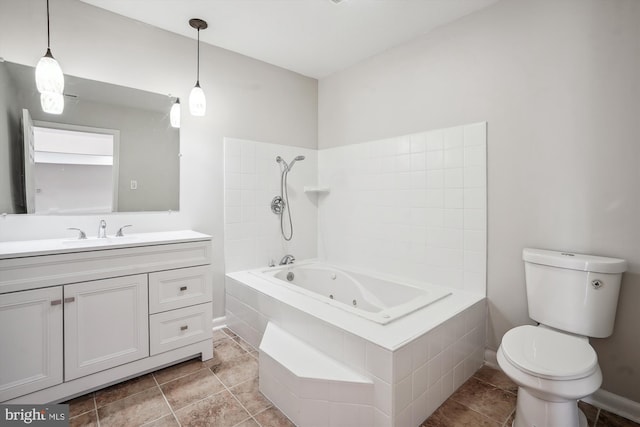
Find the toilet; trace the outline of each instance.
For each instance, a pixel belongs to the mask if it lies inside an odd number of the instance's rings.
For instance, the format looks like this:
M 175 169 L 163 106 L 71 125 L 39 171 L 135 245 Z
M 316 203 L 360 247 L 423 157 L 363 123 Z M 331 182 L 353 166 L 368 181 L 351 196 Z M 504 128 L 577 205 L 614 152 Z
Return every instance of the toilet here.
M 516 414 L 512 427 L 587 427 L 586 417 L 578 408 L 577 401 L 595 392 L 602 384 L 602 374 L 598 364 L 597 355 L 589 343 L 588 337 L 604 338 L 610 336 L 613 330 L 622 273 L 626 270 L 626 260 L 536 249 L 523 249 L 529 317 L 540 324 L 520 326 L 507 331 L 497 352 L 498 365 L 518 386 Z

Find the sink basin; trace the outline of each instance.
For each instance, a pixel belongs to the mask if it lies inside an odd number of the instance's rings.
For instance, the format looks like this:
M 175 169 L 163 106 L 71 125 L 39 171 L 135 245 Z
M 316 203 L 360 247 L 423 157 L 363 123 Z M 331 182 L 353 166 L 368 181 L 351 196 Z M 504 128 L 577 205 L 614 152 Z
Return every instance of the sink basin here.
M 61 243 L 66 246 L 76 247 L 97 246 L 105 246 L 112 245 L 125 244 L 135 242 L 140 240 L 139 236 L 133 235 L 131 236 L 126 236 L 118 237 L 112 236 L 105 238 L 90 237 L 86 239 L 79 239 L 63 240 Z

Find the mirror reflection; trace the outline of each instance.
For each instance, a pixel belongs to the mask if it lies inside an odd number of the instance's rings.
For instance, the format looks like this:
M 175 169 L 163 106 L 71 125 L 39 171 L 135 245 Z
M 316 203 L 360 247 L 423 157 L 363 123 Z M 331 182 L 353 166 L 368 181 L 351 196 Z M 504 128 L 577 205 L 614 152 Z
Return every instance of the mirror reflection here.
M 65 76 L 64 112 L 58 115 L 43 112 L 34 77 L 34 68 L 7 62 L 0 62 L 0 213 L 71 214 L 179 210 L 179 130 L 170 126 L 169 111 L 174 100 L 167 96 L 71 76 Z

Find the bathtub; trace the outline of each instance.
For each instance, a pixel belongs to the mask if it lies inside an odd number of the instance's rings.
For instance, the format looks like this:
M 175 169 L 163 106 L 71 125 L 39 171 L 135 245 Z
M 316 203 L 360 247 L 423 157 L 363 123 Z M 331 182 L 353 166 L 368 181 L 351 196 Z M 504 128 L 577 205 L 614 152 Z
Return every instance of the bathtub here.
M 486 302 L 485 295 L 405 280 L 392 280 L 388 277 L 347 268 L 307 261 L 281 267 L 263 268 L 228 273 L 225 278 L 226 324 L 236 334 L 259 350 L 259 372 L 260 390 L 298 426 L 371 425 L 390 427 L 417 427 L 482 365 L 484 359 Z
M 391 280 L 318 262 L 305 262 L 285 266 L 253 270 L 252 274 L 289 289 L 382 325 L 389 323 L 451 295 L 451 289 L 433 286 L 421 288 L 396 280 Z

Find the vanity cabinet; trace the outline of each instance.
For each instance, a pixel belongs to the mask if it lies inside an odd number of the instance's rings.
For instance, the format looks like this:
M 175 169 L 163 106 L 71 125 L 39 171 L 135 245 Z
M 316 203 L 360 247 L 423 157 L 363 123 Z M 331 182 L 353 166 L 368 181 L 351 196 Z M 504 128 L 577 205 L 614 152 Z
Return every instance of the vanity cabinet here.
M 147 275 L 136 275 L 74 284 L 64 286 L 64 379 L 68 381 L 93 373 L 149 356 L 147 286 Z
M 46 403 L 63 400 L 196 356 L 206 360 L 212 358 L 212 277 L 210 267 L 210 237 L 196 232 L 184 232 L 178 240 L 173 232 L 168 232 L 165 240 L 132 244 L 119 247 L 82 248 L 76 251 L 60 250 L 29 256 L 3 255 L 0 242 L 0 403 Z
M 59 384 L 63 382 L 63 325 L 62 286 L 13 293 L 0 296 L 0 402 L 22 395 Z

